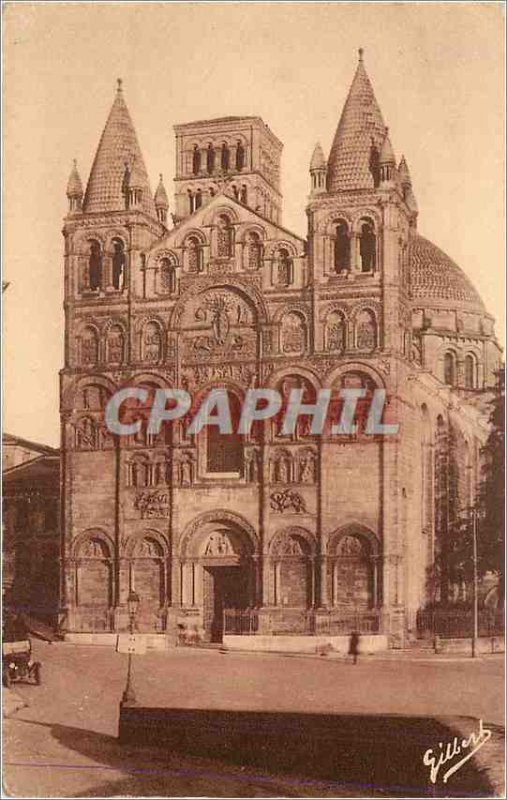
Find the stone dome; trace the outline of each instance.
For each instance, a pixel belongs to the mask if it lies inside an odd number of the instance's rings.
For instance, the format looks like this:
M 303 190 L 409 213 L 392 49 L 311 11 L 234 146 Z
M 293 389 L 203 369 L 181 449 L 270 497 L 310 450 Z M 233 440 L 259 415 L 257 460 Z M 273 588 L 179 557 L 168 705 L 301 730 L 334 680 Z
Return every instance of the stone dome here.
M 410 286 L 410 295 L 417 304 L 441 305 L 446 302 L 480 314 L 486 313 L 482 299 L 468 278 L 458 265 L 445 253 L 432 242 L 418 234 L 414 233 L 411 237 L 409 248 Z

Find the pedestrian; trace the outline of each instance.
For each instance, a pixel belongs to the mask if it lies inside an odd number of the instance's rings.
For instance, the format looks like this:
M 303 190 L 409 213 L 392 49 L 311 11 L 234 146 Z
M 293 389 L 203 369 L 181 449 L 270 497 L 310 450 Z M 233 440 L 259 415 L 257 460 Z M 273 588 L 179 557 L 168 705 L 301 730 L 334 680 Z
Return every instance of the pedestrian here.
M 357 662 L 359 651 L 360 634 L 356 631 L 352 631 L 350 635 L 349 644 L 349 655 L 352 656 L 354 665 L 358 663 Z

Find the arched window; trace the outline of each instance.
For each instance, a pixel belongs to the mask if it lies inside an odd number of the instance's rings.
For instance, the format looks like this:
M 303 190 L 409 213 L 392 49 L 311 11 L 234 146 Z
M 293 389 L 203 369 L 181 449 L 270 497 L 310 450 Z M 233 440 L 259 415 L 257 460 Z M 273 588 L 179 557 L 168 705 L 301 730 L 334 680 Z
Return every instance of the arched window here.
M 100 245 L 97 241 L 93 240 L 90 244 L 89 268 L 88 273 L 88 278 L 89 288 L 92 290 L 100 289 L 102 269 L 102 257 Z
M 246 206 L 247 202 L 247 186 L 242 184 L 240 196 L 241 203 L 245 204 Z
M 192 168 L 193 174 L 197 175 L 200 171 L 201 167 L 201 153 L 198 145 L 194 145 L 192 157 Z
M 301 353 L 306 349 L 307 331 L 305 320 L 302 315 L 297 312 L 288 312 L 283 316 L 281 333 L 282 345 L 282 351 L 285 353 Z
M 233 432 L 226 434 L 220 433 L 219 427 L 215 425 L 206 426 L 207 443 L 206 452 L 207 471 L 211 473 L 242 473 L 244 460 L 243 445 L 243 437 L 235 432 L 241 415 L 241 403 L 235 394 L 229 392 L 228 396 Z
M 468 354 L 465 359 L 464 370 L 465 387 L 468 389 L 473 389 L 477 388 L 477 366 L 475 357 L 471 354 Z
M 200 189 L 198 189 L 196 193 L 195 200 L 195 208 L 196 210 L 200 208 L 202 204 L 202 193 Z
M 326 321 L 325 336 L 325 344 L 326 350 L 333 352 L 340 352 L 345 349 L 346 335 L 346 324 L 343 315 L 338 312 L 331 312 L 327 317 Z
M 277 251 L 277 283 L 284 286 L 288 286 L 292 284 L 294 279 L 293 268 L 293 261 L 287 249 L 282 247 Z
M 262 264 L 262 245 L 260 237 L 258 233 L 254 231 L 248 233 L 246 238 L 247 250 L 247 257 L 246 262 L 248 270 L 256 270 L 260 268 Z
M 374 313 L 368 310 L 363 310 L 357 315 L 356 324 L 356 348 L 362 350 L 373 350 L 377 345 L 377 328 Z
M 171 262 L 169 258 L 164 258 L 159 262 L 160 276 L 160 285 L 163 292 L 172 293 L 176 290 L 176 274 L 174 265 Z
M 213 198 L 215 195 L 215 189 L 212 187 L 210 187 L 209 190 L 209 194 L 210 198 Z
M 113 242 L 112 269 L 112 284 L 115 289 L 119 290 L 123 288 L 124 282 L 125 255 L 123 242 L 119 239 L 115 238 Z
M 189 212 L 190 214 L 194 213 L 196 207 L 195 204 L 195 195 L 189 190 L 188 189 L 189 208 Z
M 371 220 L 366 219 L 361 222 L 360 245 L 361 269 L 362 272 L 370 272 L 374 270 L 376 265 L 376 238 L 374 226 Z
M 217 256 L 220 257 L 227 258 L 232 256 L 232 236 L 233 232 L 231 222 L 227 214 L 219 215 L 217 227 Z
M 236 170 L 241 172 L 244 167 L 245 161 L 245 150 L 242 142 L 238 139 L 236 150 Z
M 446 352 L 444 356 L 444 381 L 446 385 L 453 386 L 456 384 L 456 365 L 454 353 L 450 352 Z
M 341 273 L 350 269 L 350 243 L 348 227 L 344 221 L 340 221 L 337 226 L 334 243 L 334 265 L 336 273 Z
M 226 142 L 223 142 L 221 150 L 221 167 L 223 171 L 228 171 L 230 166 L 230 151 L 228 146 Z
M 188 263 L 188 269 L 192 272 L 200 272 L 202 269 L 202 248 L 199 239 L 195 236 L 190 236 L 187 241 Z
M 232 188 L 233 195 L 236 200 L 240 199 L 239 198 L 239 190 L 238 188 L 234 183 L 231 188 Z
M 98 338 L 94 328 L 88 327 L 84 329 L 81 338 L 80 363 L 84 366 L 91 366 L 96 364 L 98 360 Z
M 207 147 L 206 156 L 206 163 L 207 171 L 209 174 L 213 173 L 215 164 L 215 151 L 213 146 L 210 142 Z

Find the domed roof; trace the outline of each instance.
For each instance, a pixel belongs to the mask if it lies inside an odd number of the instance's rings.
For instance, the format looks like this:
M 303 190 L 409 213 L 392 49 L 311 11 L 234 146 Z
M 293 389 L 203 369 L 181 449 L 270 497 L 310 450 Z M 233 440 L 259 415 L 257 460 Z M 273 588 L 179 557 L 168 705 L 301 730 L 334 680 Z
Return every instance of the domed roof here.
M 481 298 L 468 278 L 457 264 L 439 248 L 426 238 L 414 233 L 411 238 L 409 246 L 410 286 L 411 297 L 423 306 L 426 300 L 430 304 L 435 301 L 449 301 L 453 303 L 466 304 L 473 307 L 476 312 L 485 313 L 485 308 Z

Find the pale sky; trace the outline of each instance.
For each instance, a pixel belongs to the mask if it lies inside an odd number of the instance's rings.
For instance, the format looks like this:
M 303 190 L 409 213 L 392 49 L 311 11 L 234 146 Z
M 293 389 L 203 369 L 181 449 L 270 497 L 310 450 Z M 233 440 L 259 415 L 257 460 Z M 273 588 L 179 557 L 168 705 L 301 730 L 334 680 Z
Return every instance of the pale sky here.
M 365 48 L 365 64 L 390 134 L 397 159 L 405 153 L 419 206 L 419 231 L 448 253 L 472 279 L 497 322 L 497 335 L 503 340 L 504 312 L 504 19 L 501 4 L 363 4 L 328 3 L 212 4 L 4 4 L 4 279 L 12 283 L 4 296 L 4 429 L 10 433 L 52 445 L 59 445 L 58 372 L 63 365 L 63 254 L 62 221 L 67 209 L 66 182 L 75 156 L 84 184 L 120 77 L 154 189 L 162 171 L 171 201 L 175 159 L 173 124 L 228 115 L 260 115 L 283 142 L 282 175 L 284 198 L 283 225 L 306 236 L 305 206 L 309 188 L 308 164 L 317 139 L 327 155 L 356 66 L 358 47 Z

